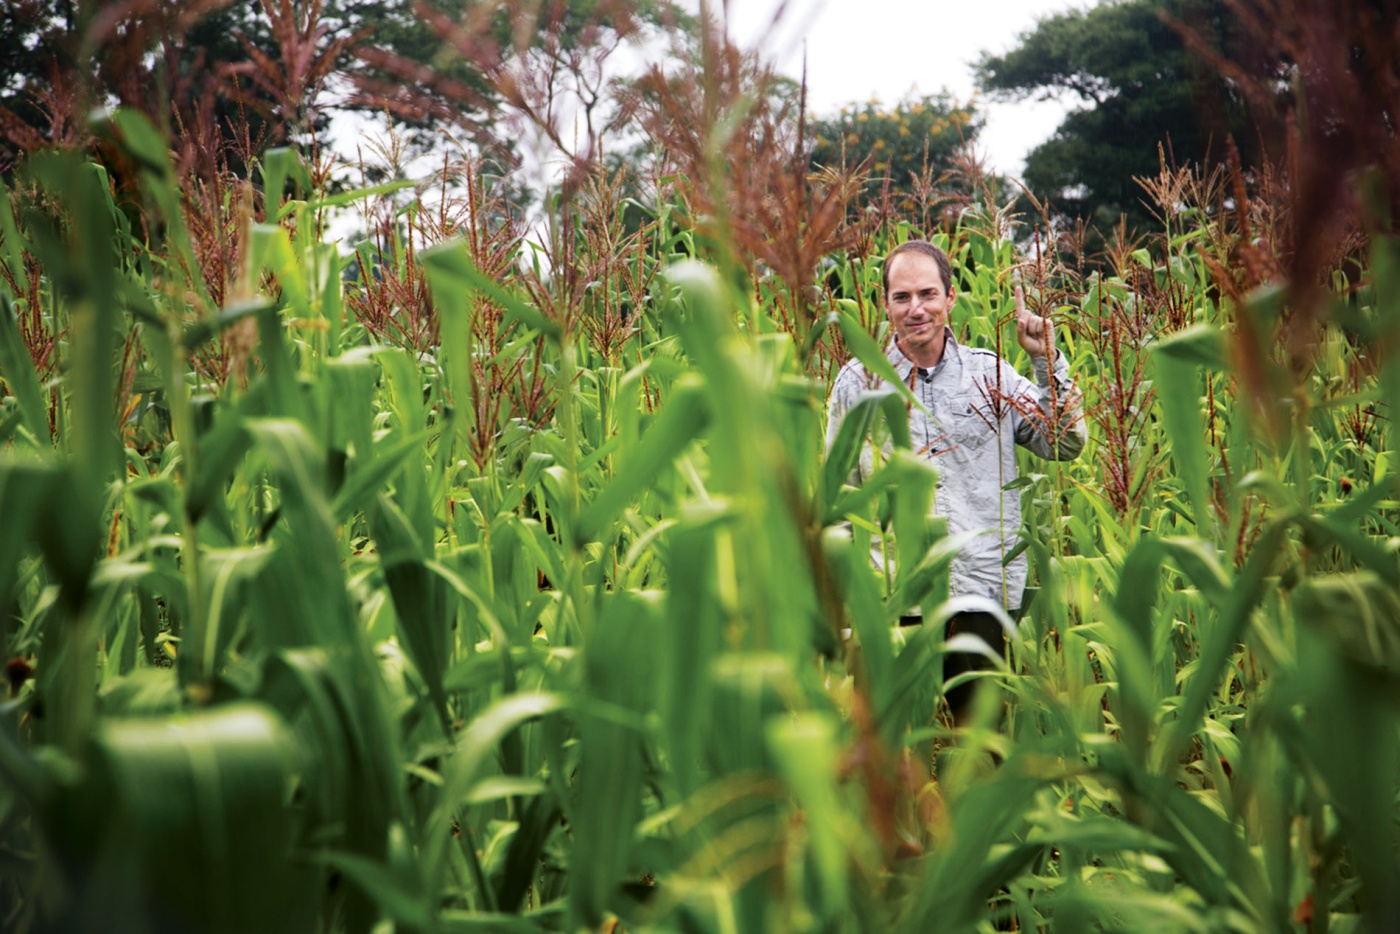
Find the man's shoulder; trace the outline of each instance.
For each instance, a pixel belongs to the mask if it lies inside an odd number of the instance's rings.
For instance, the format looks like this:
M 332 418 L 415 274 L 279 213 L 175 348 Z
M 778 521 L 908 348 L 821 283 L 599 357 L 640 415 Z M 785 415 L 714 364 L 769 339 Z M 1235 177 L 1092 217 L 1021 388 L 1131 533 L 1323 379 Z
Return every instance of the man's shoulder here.
M 965 345 L 960 348 L 964 354 L 965 365 L 969 365 L 983 370 L 994 369 L 1002 365 L 1010 365 L 997 352 L 991 349 L 976 347 L 970 347 Z
M 857 357 L 853 355 L 839 370 L 835 379 L 836 384 L 847 383 L 857 380 L 864 384 L 870 381 L 870 373 Z

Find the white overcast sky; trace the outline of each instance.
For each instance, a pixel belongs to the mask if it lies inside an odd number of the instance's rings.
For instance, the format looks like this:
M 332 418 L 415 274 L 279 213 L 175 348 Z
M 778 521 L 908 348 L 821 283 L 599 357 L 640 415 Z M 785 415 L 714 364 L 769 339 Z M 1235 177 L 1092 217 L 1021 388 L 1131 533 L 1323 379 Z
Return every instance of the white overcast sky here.
M 875 99 L 890 106 L 908 93 L 931 94 L 946 88 L 963 102 L 974 96 L 972 65 L 983 52 L 1002 53 L 1016 46 L 1018 35 L 1033 29 L 1037 20 L 1065 10 L 1092 6 L 1091 0 L 786 0 L 729 0 L 728 11 L 731 36 L 746 48 L 760 48 L 782 73 L 799 78 L 805 42 L 810 111 L 819 115 L 832 114 L 845 104 Z M 993 170 L 1017 175 L 1023 170 L 1025 155 L 1036 145 L 1049 138 L 1065 114 L 1065 105 L 1057 101 L 1002 104 L 979 100 L 987 122 L 979 139 Z

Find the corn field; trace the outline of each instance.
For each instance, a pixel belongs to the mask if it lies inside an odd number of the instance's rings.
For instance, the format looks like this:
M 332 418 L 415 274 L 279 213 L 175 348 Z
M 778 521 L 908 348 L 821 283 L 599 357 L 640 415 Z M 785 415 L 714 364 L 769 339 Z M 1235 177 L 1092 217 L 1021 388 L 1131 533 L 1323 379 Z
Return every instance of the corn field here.
M 1308 223 L 1281 194 L 1232 174 L 1170 169 L 1143 186 L 1162 214 L 1156 237 L 1117 241 L 1092 265 L 1072 240 L 977 200 L 928 227 L 852 211 L 840 179 L 817 189 L 779 157 L 764 186 L 725 175 L 737 147 L 772 148 L 737 120 L 716 119 L 691 140 L 689 184 L 639 201 L 599 168 L 554 204 L 544 236 L 530 235 L 472 164 L 457 170 L 462 192 L 390 185 L 333 195 L 312 183 L 314 160 L 292 149 L 262 153 L 249 184 L 200 201 L 170 159 L 168 140 L 138 113 L 116 110 L 93 124 L 127 174 L 77 153 L 34 153 L 0 199 L 0 619 L 8 689 L 0 714 L 0 924 L 6 931 L 1389 931 L 1400 923 L 1400 514 L 1390 415 L 1400 403 L 1400 244 L 1375 197 L 1366 223 L 1300 264 L 1281 245 Z M 937 475 L 909 452 L 905 397 L 868 395 L 827 451 L 825 398 L 838 367 L 853 355 L 876 366 L 886 339 L 880 256 L 916 234 L 942 245 L 954 260 L 957 338 L 1030 368 L 1014 337 L 1013 275 L 1056 327 L 1089 420 L 1089 449 L 1078 462 L 1022 462 L 1019 489 L 1033 581 L 1003 663 L 980 677 L 971 722 L 955 728 L 941 712 L 950 562 L 962 543 L 928 514 Z M 845 482 L 871 432 L 895 446 L 880 472 L 858 489 Z M 369 232 L 352 250 L 326 233 L 330 210 L 360 204 Z M 888 577 L 869 565 L 874 534 L 905 558 Z M 899 616 L 923 605 L 926 625 L 901 631 Z

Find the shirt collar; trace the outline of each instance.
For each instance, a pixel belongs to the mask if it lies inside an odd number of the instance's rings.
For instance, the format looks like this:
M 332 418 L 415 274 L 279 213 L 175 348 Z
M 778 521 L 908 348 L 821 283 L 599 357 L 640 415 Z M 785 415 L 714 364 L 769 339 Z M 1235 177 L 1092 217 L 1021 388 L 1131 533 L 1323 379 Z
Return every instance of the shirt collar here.
M 887 349 L 887 356 L 902 380 L 907 384 L 916 365 L 903 354 L 895 340 L 892 338 Z M 950 358 L 960 359 L 959 345 L 950 326 L 945 324 L 945 342 L 944 353 L 938 364 L 931 369 L 935 373 L 940 372 L 948 362 Z

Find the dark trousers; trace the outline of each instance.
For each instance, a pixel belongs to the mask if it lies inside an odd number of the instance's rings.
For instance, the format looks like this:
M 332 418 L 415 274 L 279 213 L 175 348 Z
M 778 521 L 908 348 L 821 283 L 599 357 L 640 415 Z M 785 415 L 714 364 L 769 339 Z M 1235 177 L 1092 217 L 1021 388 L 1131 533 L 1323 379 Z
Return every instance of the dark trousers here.
M 996 655 L 1004 655 L 1006 646 L 1006 632 L 992 613 L 973 611 L 956 614 L 949 620 L 946 631 L 948 636 L 963 633 L 971 634 L 982 638 Z M 944 654 L 942 675 L 945 682 L 965 672 L 986 670 L 994 667 L 991 661 L 982 655 L 959 652 L 950 652 Z M 967 707 L 976 688 L 976 681 L 968 681 L 949 690 L 945 696 L 950 712 L 957 715 Z M 922 618 L 915 616 L 901 617 L 900 625 L 922 625 Z

